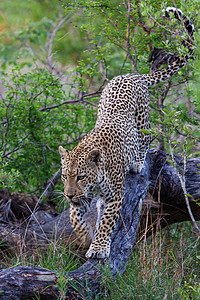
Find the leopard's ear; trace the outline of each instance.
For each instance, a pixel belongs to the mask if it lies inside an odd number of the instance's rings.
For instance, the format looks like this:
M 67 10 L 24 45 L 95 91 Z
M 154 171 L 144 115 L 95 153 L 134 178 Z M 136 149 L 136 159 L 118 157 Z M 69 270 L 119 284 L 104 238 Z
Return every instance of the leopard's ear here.
M 88 155 L 87 158 L 87 160 L 88 164 L 92 165 L 94 167 L 99 165 L 101 156 L 100 150 L 96 149 L 92 150 L 91 150 Z
M 69 151 L 65 150 L 62 146 L 59 146 L 59 150 L 58 148 L 61 158 L 61 160 L 63 160 L 69 156 Z

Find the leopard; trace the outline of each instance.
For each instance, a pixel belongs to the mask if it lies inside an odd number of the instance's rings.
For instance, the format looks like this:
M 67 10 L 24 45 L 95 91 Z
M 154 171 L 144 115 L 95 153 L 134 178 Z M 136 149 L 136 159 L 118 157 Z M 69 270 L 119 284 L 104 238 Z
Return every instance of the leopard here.
M 107 259 L 110 254 L 110 249 L 111 235 L 115 225 L 119 217 L 122 204 L 125 184 L 125 179 L 127 172 L 140 173 L 144 165 L 147 152 L 149 148 L 151 137 L 149 133 L 150 128 L 149 113 L 150 115 L 149 94 L 148 87 L 169 79 L 181 68 L 187 64 L 193 50 L 191 40 L 193 40 L 194 26 L 190 19 L 183 14 L 181 10 L 173 7 L 167 7 L 165 11 L 165 17 L 169 18 L 173 14 L 174 17 L 183 24 L 188 34 L 189 40 L 187 43 L 188 53 L 182 57 L 178 56 L 172 64 L 168 65 L 163 69 L 155 71 L 150 74 L 139 74 L 137 73 L 120 75 L 110 80 L 103 90 L 100 99 L 95 127 L 87 134 L 83 137 L 76 147 L 70 151 L 59 145 L 59 152 L 61 157 L 62 171 L 61 179 L 64 185 L 64 196 L 70 203 L 70 222 L 79 240 L 90 249 L 86 252 L 86 258 L 101 259 Z M 84 216 L 86 212 L 90 210 L 90 204 L 95 192 L 101 196 L 105 203 L 103 215 L 94 233 L 89 223 L 85 221 Z

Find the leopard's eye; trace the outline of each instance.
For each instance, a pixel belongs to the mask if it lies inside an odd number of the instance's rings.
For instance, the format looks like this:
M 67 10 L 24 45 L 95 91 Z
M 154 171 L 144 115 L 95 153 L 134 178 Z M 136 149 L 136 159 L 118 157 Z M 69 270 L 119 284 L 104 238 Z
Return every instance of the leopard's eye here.
M 79 175 L 81 176 L 77 176 L 77 181 L 80 181 L 84 179 L 86 175 Z
M 61 177 L 63 180 L 67 180 L 67 175 L 66 174 L 62 174 Z

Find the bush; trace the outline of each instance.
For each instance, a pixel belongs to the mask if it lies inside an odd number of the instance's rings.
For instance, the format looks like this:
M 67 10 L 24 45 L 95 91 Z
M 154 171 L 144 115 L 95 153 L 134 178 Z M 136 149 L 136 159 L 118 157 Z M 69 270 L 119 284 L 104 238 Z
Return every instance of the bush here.
M 2 158 L 1 164 L 2 170 L 0 177 L 2 188 L 6 185 L 22 192 L 33 192 L 41 193 L 44 186 L 47 181 L 60 166 L 60 157 L 57 150 L 60 144 L 69 149 L 75 146 L 79 139 L 94 126 L 95 118 L 95 111 L 91 105 L 87 105 L 81 101 L 75 105 L 71 104 L 62 104 L 66 99 L 66 94 L 58 79 L 43 69 L 37 69 L 30 72 L 22 73 L 20 65 L 12 69 L 11 74 L 5 74 L 4 80 L 6 91 L 0 109 L 1 120 L 0 133 L 0 139 Z M 6 175 L 13 176 L 13 183 L 8 185 Z M 54 110 L 51 106 L 56 107 Z

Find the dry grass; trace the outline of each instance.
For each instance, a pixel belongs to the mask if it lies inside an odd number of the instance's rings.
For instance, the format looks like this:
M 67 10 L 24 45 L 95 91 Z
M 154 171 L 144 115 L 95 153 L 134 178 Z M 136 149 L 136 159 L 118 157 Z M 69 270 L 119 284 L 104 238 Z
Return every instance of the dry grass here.
M 195 299 L 200 299 L 200 286 L 194 297 L 190 295 L 191 293 L 191 287 L 194 286 L 200 277 L 200 245 L 197 240 L 190 223 L 183 223 L 185 224 L 173 225 L 170 230 L 164 230 L 156 235 L 137 245 L 133 252 L 126 270 L 122 277 L 115 280 L 107 276 L 107 284 L 109 287 L 110 295 L 105 295 L 105 299 Z M 190 282 L 190 287 L 186 286 L 184 282 Z M 184 293 L 187 295 L 184 297 Z

